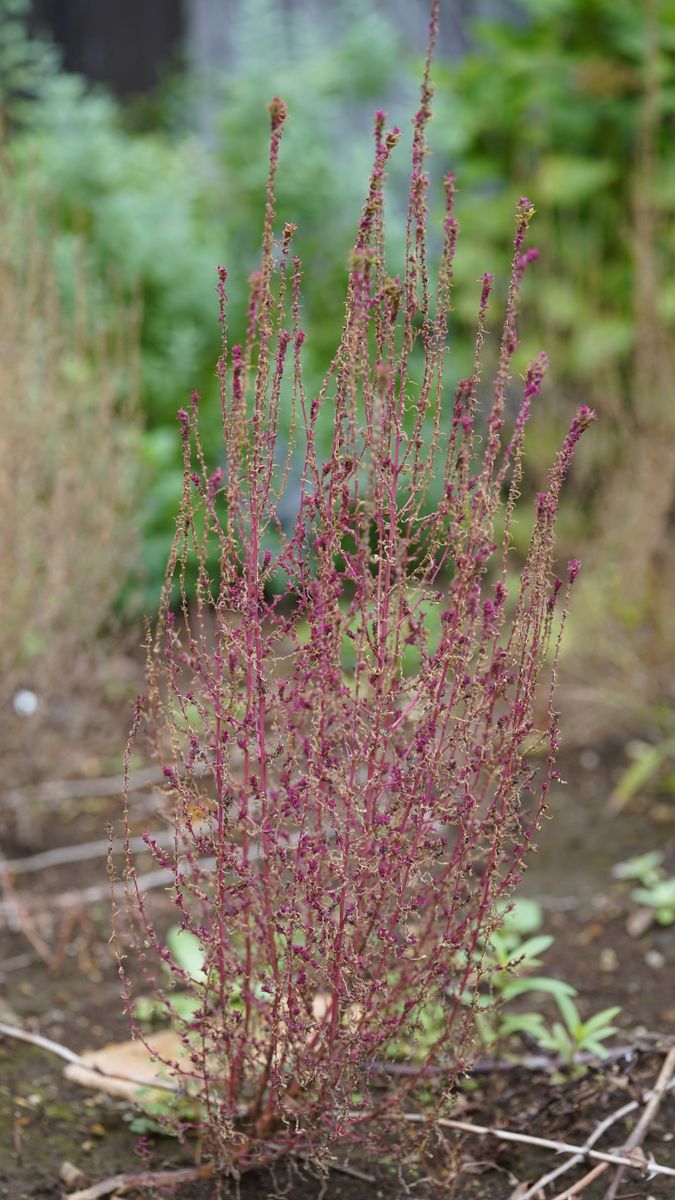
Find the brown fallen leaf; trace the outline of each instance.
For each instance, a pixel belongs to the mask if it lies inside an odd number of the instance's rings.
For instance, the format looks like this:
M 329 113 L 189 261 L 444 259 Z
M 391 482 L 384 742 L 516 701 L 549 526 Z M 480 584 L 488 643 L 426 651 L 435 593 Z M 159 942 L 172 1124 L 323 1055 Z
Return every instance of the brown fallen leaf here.
M 81 1056 L 84 1061 L 99 1070 L 88 1070 L 86 1066 L 71 1063 L 65 1067 L 64 1076 L 70 1081 L 124 1099 L 136 1099 L 140 1088 L 167 1082 L 166 1071 L 162 1064 L 152 1060 L 154 1053 L 164 1059 L 178 1060 L 185 1051 L 177 1033 L 170 1029 L 157 1031 L 147 1036 L 148 1047 L 142 1041 L 129 1041 L 108 1044 L 97 1050 L 87 1051 Z

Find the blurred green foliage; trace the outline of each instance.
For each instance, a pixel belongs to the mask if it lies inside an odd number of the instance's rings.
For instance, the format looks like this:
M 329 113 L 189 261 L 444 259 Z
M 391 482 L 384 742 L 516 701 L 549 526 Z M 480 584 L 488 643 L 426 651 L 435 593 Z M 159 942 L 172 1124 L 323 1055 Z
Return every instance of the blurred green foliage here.
M 147 424 L 141 452 L 148 485 L 142 511 L 149 604 L 161 578 L 180 491 L 180 450 L 174 414 L 194 386 L 213 401 L 218 340 L 215 265 L 228 265 L 232 341 L 243 337 L 247 276 L 257 266 L 266 173 L 267 99 L 281 94 L 291 110 L 279 174 L 278 219 L 298 223 L 297 250 L 304 264 L 305 363 L 309 388 L 319 379 L 334 350 L 343 308 L 347 261 L 371 160 L 370 124 L 373 108 L 385 106 L 406 130 L 420 64 L 402 47 L 390 21 L 353 0 L 340 5 L 334 38 L 306 23 L 289 33 L 273 0 L 250 0 L 232 34 L 234 50 L 226 76 L 175 84 L 165 90 L 165 118 L 150 130 L 106 95 L 57 70 L 54 55 L 25 39 L 25 0 L 0 0 L 0 107 L 3 114 L 5 172 L 18 195 L 29 199 L 54 232 L 53 252 L 66 292 L 81 256 L 97 288 L 97 304 L 141 306 L 141 398 Z M 649 0 L 521 0 L 520 20 L 475 26 L 473 52 L 458 63 L 437 62 L 435 113 L 431 134 L 434 174 L 453 167 L 460 186 L 458 213 L 462 229 L 456 264 L 450 372 L 454 379 L 468 370 L 480 272 L 495 269 L 505 292 L 514 206 L 520 194 L 530 194 L 539 209 L 533 237 L 543 256 L 525 290 L 524 339 L 518 365 L 545 346 L 550 353 L 556 400 L 596 402 L 614 417 L 604 428 L 617 431 L 632 407 L 631 364 L 635 349 L 635 204 L 638 143 L 645 101 Z M 658 132 L 650 190 L 660 262 L 675 260 L 675 150 L 672 136 L 675 107 L 675 0 L 653 0 L 658 46 Z M 532 459 L 555 452 L 568 413 L 555 402 L 548 420 L 539 420 Z M 401 230 L 406 152 L 402 148 L 393 172 L 391 228 Z M 665 272 L 657 306 L 664 323 L 675 324 L 675 272 Z M 204 404 L 206 449 L 218 456 L 217 403 Z
M 72 291 L 76 265 L 83 259 L 101 305 L 139 305 L 141 314 L 141 400 L 146 422 L 142 451 L 147 488 L 142 513 L 147 602 L 154 603 L 174 526 L 182 476 L 181 455 L 174 414 L 194 387 L 214 401 L 219 337 L 215 291 L 217 263 L 228 265 L 231 340 L 243 339 L 248 277 L 258 264 L 267 166 L 268 115 L 265 102 L 277 92 L 286 98 L 292 115 L 283 149 L 277 209 L 280 221 L 293 219 L 299 226 L 297 245 L 308 282 L 302 323 L 308 332 L 306 363 L 310 383 L 317 380 L 333 352 L 344 301 L 348 256 L 371 161 L 369 127 L 375 103 L 390 90 L 396 74 L 397 42 L 390 25 L 366 10 L 346 22 L 341 36 L 327 47 L 317 32 L 284 49 L 278 10 L 260 0 L 246 7 L 234 63 L 225 80 L 205 80 L 209 107 L 216 116 L 207 142 L 187 130 L 184 110 L 177 130 L 169 120 L 152 133 L 129 128 L 119 105 L 110 96 L 55 68 L 55 59 L 37 79 L 36 61 L 23 34 L 25 69 L 7 94 L 29 100 L 4 147 L 4 168 L 11 187 L 47 223 L 64 292 Z M 218 403 L 205 403 L 205 446 L 217 455 Z M 0 28 L 20 43 L 21 19 L 0 11 Z M 199 115 L 199 80 L 184 89 L 185 101 Z M 181 91 L 179 83 L 169 92 L 172 110 Z
M 373 110 L 386 104 L 400 76 L 401 49 L 392 25 L 368 10 L 368 4 L 343 6 L 341 37 L 330 43 L 322 30 L 309 26 L 296 29 L 290 44 L 284 36 L 280 18 L 281 6 L 265 0 L 244 4 L 238 33 L 239 54 L 227 77 L 214 85 L 216 153 L 220 170 L 223 229 L 236 253 L 231 265 L 234 277 L 253 269 L 258 264 L 265 197 L 269 119 L 264 103 L 273 95 L 281 95 L 289 108 L 289 120 L 284 133 L 277 187 L 278 222 L 291 221 L 298 226 L 293 248 L 302 260 L 306 281 L 303 319 L 312 334 L 307 343 L 308 369 L 316 377 L 333 356 L 344 309 L 348 257 L 366 190 L 373 155 L 371 134 Z M 243 316 L 234 306 L 234 317 L 239 325 Z
M 53 47 L 42 39 L 36 38 L 29 39 L 26 32 L 31 0 L 0 0 L 0 135 L 6 136 L 31 106 L 41 91 L 43 80 L 52 78 L 57 68 L 57 57 Z
M 522 19 L 514 24 L 486 23 L 475 26 L 476 48 L 460 64 L 437 64 L 436 136 L 443 158 L 457 164 L 460 189 L 458 208 L 463 234 L 457 265 L 459 312 L 465 320 L 463 283 L 476 277 L 484 261 L 503 262 L 509 211 L 522 191 L 534 200 L 538 212 L 532 236 L 542 253 L 531 303 L 522 324 L 533 351 L 543 343 L 550 355 L 555 393 L 594 402 L 613 418 L 614 431 L 639 402 L 631 386 L 637 324 L 635 289 L 637 260 L 648 248 L 637 243 L 635 208 L 640 188 L 649 189 L 652 235 L 663 267 L 655 312 L 672 327 L 675 323 L 675 140 L 675 0 L 520 0 Z M 650 68 L 653 72 L 653 154 L 646 179 L 639 159 Z M 603 436 L 591 438 L 583 453 L 598 454 Z M 654 46 L 650 50 L 650 21 Z
M 83 257 L 86 273 L 97 285 L 97 301 L 104 309 L 113 305 L 140 306 L 141 366 L 141 398 L 147 429 L 143 442 L 143 464 L 149 484 L 142 520 L 146 537 L 146 567 L 150 580 L 161 576 L 181 483 L 178 438 L 166 428 L 190 387 L 199 385 L 199 378 L 218 351 L 214 331 L 213 268 L 216 257 L 212 230 L 202 216 L 207 210 L 208 180 L 203 152 L 190 138 L 175 143 L 160 135 L 128 135 L 123 129 L 116 104 L 104 94 L 88 91 L 80 78 L 56 74 L 32 109 L 29 123 L 9 142 L 8 157 L 16 188 L 37 211 L 52 231 L 52 249 L 66 295 L 73 285 L 77 265 Z

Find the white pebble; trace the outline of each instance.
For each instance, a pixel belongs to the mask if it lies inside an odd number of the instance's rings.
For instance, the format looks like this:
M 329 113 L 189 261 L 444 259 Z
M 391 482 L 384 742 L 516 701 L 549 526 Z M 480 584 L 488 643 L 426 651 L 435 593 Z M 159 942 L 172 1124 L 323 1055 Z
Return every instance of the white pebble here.
M 38 696 L 32 691 L 27 689 L 20 689 L 14 694 L 12 703 L 15 713 L 18 715 L 27 717 L 35 714 L 37 710 L 39 702 Z
M 645 954 L 645 963 L 654 970 L 660 970 L 665 964 L 666 960 L 664 955 L 660 952 L 658 950 L 652 949 Z

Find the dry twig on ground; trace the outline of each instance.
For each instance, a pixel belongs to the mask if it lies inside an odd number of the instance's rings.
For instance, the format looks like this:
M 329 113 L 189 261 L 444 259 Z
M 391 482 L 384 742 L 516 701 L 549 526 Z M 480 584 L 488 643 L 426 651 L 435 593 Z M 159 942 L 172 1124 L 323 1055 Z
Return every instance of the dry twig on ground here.
M 0 1037 L 8 1037 L 40 1048 L 90 1072 L 98 1074 L 105 1078 L 117 1079 L 132 1083 L 144 1088 L 148 1088 L 148 1080 L 121 1073 L 106 1071 L 90 1062 L 64 1045 L 38 1034 L 33 1034 L 19 1027 L 0 1022 Z M 179 1091 L 178 1086 L 167 1081 L 153 1080 L 151 1088 L 172 1092 Z
M 438 1126 L 481 1136 L 491 1136 L 503 1141 L 509 1141 L 553 1150 L 559 1153 L 590 1158 L 602 1162 L 641 1170 L 645 1164 L 638 1163 L 625 1154 L 604 1152 L 566 1142 L 533 1136 L 499 1128 L 486 1126 L 444 1118 L 436 1118 L 435 1122 Z M 649 1173 L 675 1178 L 675 1169 L 649 1162 Z M 405 1121 L 429 1125 L 430 1119 L 422 1114 L 406 1113 L 402 1115 Z
M 649 1098 L 641 1117 L 623 1147 L 623 1152 L 628 1155 L 632 1155 L 641 1145 L 647 1132 L 670 1085 L 675 1071 L 675 1047 L 671 1047 L 665 1059 L 653 1090 Z M 604 1200 L 615 1200 L 619 1188 L 625 1173 L 625 1167 L 621 1166 L 615 1173 L 614 1177 L 605 1195 Z

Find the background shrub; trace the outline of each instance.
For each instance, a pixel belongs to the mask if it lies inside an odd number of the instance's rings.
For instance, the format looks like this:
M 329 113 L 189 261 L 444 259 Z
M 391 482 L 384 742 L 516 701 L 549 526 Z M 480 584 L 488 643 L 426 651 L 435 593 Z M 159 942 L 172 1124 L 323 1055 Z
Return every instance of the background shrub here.
M 92 668 L 98 635 L 109 624 L 123 579 L 127 577 L 138 557 L 132 517 L 135 494 L 135 329 L 132 321 L 109 328 L 93 322 L 85 276 L 73 263 L 73 279 L 77 287 L 72 311 L 64 311 L 51 258 L 30 212 L 4 204 L 0 240 L 0 506 L 3 515 L 0 527 L 0 703 L 5 716 L 5 740 L 17 750 L 25 745 L 20 733 L 22 717 L 12 713 L 12 700 L 18 688 L 36 692 L 41 717 L 57 701 L 65 702 Z M 33 770 L 39 765 L 38 745 L 34 743 L 31 760 L 21 768 Z M 34 739 L 34 722 L 28 734 Z

